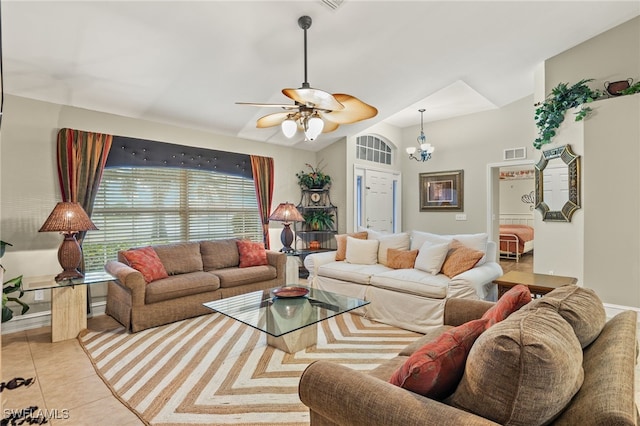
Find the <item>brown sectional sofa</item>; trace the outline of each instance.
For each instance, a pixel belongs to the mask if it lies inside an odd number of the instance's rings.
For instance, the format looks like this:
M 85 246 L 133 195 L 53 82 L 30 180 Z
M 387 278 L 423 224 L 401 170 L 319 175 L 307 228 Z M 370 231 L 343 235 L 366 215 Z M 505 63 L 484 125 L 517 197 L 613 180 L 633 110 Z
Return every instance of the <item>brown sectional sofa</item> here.
M 254 291 L 285 285 L 285 276 L 286 254 L 267 250 L 268 265 L 239 268 L 240 256 L 235 239 L 179 243 L 153 246 L 169 276 L 146 284 L 141 272 L 129 266 L 122 252 L 118 252 L 118 261 L 108 261 L 104 269 L 117 279 L 108 284 L 106 313 L 134 332 L 180 320 L 213 312 L 202 303 Z
M 637 314 L 633 311 L 625 311 L 606 321 L 603 307 L 594 304 L 594 293 L 584 289 L 571 287 L 555 290 L 544 297 L 528 304 L 499 323 L 492 325 L 477 338 L 469 354 L 461 381 L 452 395 L 440 401 L 423 396 L 389 383 L 390 377 L 416 350 L 454 327 L 480 317 L 492 306 L 491 302 L 453 298 L 446 301 L 444 325 L 434 329 L 403 350 L 399 355 L 367 374 L 327 361 L 317 361 L 307 368 L 300 379 L 299 394 L 301 401 L 310 408 L 311 426 L 346 425 L 386 426 L 391 425 L 528 425 L 543 424 L 566 425 L 638 425 L 638 416 L 634 391 L 634 378 L 637 353 Z M 550 325 L 549 332 L 540 332 L 544 322 Z M 558 333 L 566 335 L 560 339 L 548 335 Z M 568 351 L 568 347 L 577 348 L 577 353 Z

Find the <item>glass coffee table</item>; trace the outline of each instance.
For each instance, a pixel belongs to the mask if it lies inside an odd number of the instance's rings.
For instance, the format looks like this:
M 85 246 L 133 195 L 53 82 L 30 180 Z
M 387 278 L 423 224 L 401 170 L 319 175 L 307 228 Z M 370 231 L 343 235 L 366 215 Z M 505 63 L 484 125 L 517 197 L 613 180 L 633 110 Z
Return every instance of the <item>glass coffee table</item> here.
M 303 286 L 291 286 L 277 287 L 261 291 L 252 292 L 210 302 L 204 303 L 204 306 L 259 330 L 267 334 L 267 343 L 287 353 L 294 353 L 317 343 L 317 324 L 327 319 L 350 311 L 370 303 L 363 300 Z

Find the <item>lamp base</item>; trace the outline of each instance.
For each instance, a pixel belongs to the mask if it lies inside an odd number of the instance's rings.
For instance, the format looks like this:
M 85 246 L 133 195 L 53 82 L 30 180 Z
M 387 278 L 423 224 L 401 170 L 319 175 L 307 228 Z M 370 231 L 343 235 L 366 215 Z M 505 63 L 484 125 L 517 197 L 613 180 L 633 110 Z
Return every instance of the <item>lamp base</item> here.
M 283 246 L 280 252 L 289 253 L 293 252 L 294 250 L 291 245 L 293 241 L 293 233 L 290 227 L 290 223 L 283 223 L 283 229 L 281 235 L 281 241 Z
M 58 251 L 58 259 L 60 264 L 64 270 L 55 277 L 56 282 L 78 278 L 83 278 L 84 276 L 77 268 L 79 267 L 82 256 L 82 252 L 80 246 L 75 237 L 75 233 L 65 233 L 63 242 L 61 244 Z

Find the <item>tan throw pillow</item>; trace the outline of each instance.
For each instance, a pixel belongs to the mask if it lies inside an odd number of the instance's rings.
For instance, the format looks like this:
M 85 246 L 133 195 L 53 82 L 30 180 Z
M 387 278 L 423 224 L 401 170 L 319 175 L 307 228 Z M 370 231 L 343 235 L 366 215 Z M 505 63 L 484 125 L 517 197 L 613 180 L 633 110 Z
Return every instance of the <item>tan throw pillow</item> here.
M 391 248 L 389 248 L 387 252 L 387 266 L 394 269 L 410 269 L 414 267 L 415 261 L 418 254 L 418 250 L 402 250 Z
M 571 327 L 557 312 L 547 308 L 539 309 L 521 309 L 502 321 L 490 327 L 477 338 L 469 354 L 463 377 L 459 385 L 447 402 L 451 405 L 476 414 L 500 424 L 511 425 L 546 425 L 566 407 L 582 385 L 584 377 L 582 364 L 583 354 L 580 344 Z
M 606 313 L 602 302 L 594 290 L 572 285 L 560 287 L 546 294 L 544 297 L 537 299 L 524 308 L 533 309 L 540 307 L 547 307 L 556 311 L 571 325 L 583 349 L 595 340 L 603 329 L 606 322 Z
M 203 271 L 203 264 L 199 242 L 185 242 L 183 243 L 176 243 L 154 246 L 155 251 L 165 267 L 168 274 L 173 275 L 199 271 Z
M 465 246 L 461 243 L 454 239 L 451 244 L 448 254 L 442 266 L 441 272 L 450 278 L 452 278 L 474 267 L 484 255 L 482 251 L 475 250 Z
M 407 233 L 395 233 L 397 234 L 381 235 L 375 238 L 375 239 L 379 241 L 378 256 L 378 263 L 383 265 L 388 266 L 387 261 L 387 252 L 390 248 L 402 250 L 408 250 L 410 246 L 410 235 Z
M 337 261 L 341 261 L 345 260 L 346 256 L 346 247 L 347 243 L 346 241 L 348 236 L 359 239 L 367 239 L 368 234 L 365 230 L 361 232 L 335 235 L 337 245 L 337 249 L 335 259 Z
M 377 263 L 377 259 L 379 242 L 376 240 L 362 240 L 347 236 L 347 240 L 346 255 L 345 260 L 347 263 L 368 265 Z

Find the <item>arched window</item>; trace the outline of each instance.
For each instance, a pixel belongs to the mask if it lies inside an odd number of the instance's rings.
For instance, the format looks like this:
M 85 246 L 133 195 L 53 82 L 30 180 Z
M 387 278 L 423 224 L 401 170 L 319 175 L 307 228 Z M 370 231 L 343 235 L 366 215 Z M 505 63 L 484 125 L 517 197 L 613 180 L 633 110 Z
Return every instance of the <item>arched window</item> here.
M 356 143 L 356 158 L 362 160 L 388 165 L 392 164 L 392 149 L 388 144 L 378 137 L 370 135 L 366 135 L 364 136 L 358 136 Z

